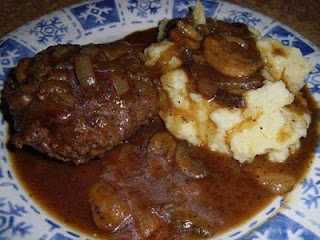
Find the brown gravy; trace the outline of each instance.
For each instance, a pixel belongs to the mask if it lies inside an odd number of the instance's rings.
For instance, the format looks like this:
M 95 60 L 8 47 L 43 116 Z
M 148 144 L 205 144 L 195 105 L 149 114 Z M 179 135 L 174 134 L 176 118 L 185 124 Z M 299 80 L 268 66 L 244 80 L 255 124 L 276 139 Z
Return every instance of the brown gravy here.
M 117 153 L 117 149 L 110 152 L 102 159 L 90 162 L 84 165 L 76 166 L 53 160 L 39 154 L 33 151 L 26 149 L 22 151 L 11 151 L 11 160 L 16 174 L 23 185 L 27 190 L 31 198 L 37 202 L 53 216 L 62 222 L 85 233 L 96 236 L 105 236 L 107 235 L 97 228 L 93 222 L 88 201 L 88 191 L 93 184 L 98 181 L 99 177 L 103 170 L 105 164 L 112 161 L 113 153 Z M 201 158 L 205 160 L 210 169 L 219 176 L 219 182 L 215 182 L 216 193 L 221 193 L 213 196 L 210 200 L 214 201 L 224 215 L 222 217 L 225 223 L 222 228 L 216 230 L 219 232 L 225 230 L 240 223 L 262 209 L 274 196 L 263 189 L 256 184 L 252 184 L 247 177 L 240 174 L 243 167 L 239 165 L 236 161 L 229 158 L 225 158 L 208 152 L 202 151 Z M 309 103 L 313 108 L 313 120 L 308 132 L 308 137 L 302 140 L 302 146 L 300 152 L 283 164 L 272 164 L 272 167 L 282 170 L 294 175 L 297 179 L 301 178 L 311 162 L 317 138 L 317 129 L 315 120 L 316 114 L 315 105 L 308 96 Z M 270 168 L 270 163 L 262 161 L 261 166 L 268 164 Z
M 109 152 L 102 159 L 89 162 L 83 165 L 77 166 L 53 160 L 47 157 L 28 149 L 11 151 L 11 159 L 16 175 L 27 190 L 31 198 L 38 203 L 54 217 L 60 221 L 80 231 L 94 236 L 102 237 L 107 235 L 97 228 L 91 216 L 90 205 L 88 201 L 88 194 L 92 185 L 97 182 L 104 169 L 105 164 L 112 163 L 113 156 L 117 154 L 117 148 Z M 240 223 L 254 214 L 268 204 L 274 196 L 245 175 L 244 172 L 245 167 L 240 165 L 237 161 L 223 156 L 207 152 L 202 150 L 200 156 L 203 159 L 213 175 L 217 176 L 212 183 L 213 187 L 211 185 L 212 197 L 210 200 L 218 209 L 223 222 L 222 226 L 217 226 L 216 232 L 221 232 Z M 316 113 L 316 105 L 308 94 L 305 94 L 313 111 L 313 116 L 311 125 L 308 131 L 308 137 L 302 140 L 301 150 L 286 162 L 282 164 L 272 164 L 266 161 L 259 161 L 258 167 L 266 166 L 290 173 L 297 179 L 301 178 L 311 162 L 317 138 Z M 149 30 L 149 35 L 146 31 L 142 39 L 142 34 L 134 34 L 127 38 L 130 41 L 154 41 L 155 34 L 155 30 Z M 133 139 L 139 139 L 139 131 Z

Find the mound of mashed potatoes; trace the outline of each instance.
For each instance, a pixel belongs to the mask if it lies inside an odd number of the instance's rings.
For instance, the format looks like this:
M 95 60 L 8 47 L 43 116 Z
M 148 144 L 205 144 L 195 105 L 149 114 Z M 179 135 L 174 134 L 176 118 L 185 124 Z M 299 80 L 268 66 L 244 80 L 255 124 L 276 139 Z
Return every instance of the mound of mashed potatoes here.
M 176 22 L 174 27 L 161 42 L 153 44 L 145 50 L 146 65 L 160 67 L 162 72 L 161 83 L 161 108 L 160 115 L 169 131 L 178 138 L 198 146 L 205 146 L 213 151 L 227 154 L 241 162 L 250 162 L 258 155 L 265 155 L 271 161 L 280 162 L 284 161 L 299 148 L 301 138 L 306 136 L 311 119 L 307 104 L 301 93 L 304 83 L 304 77 L 311 71 L 311 66 L 303 57 L 298 49 L 284 46 L 280 42 L 270 39 L 259 39 L 253 33 L 247 38 L 238 28 L 244 29 L 244 26 L 229 24 L 233 30 L 226 30 L 227 26 L 213 20 L 209 22 L 204 17 L 201 4 L 195 8 L 196 16 L 190 16 L 185 20 Z M 214 74 L 207 74 L 213 83 L 218 81 L 219 76 L 226 76 L 222 83 L 237 83 L 244 80 L 256 85 L 254 87 L 231 89 L 227 88 L 231 95 L 227 98 L 232 100 L 236 96 L 241 104 L 231 104 L 219 100 L 219 88 L 211 86 L 213 94 L 204 94 L 208 90 L 200 91 L 193 83 L 198 81 L 197 75 L 191 75 L 189 69 L 191 64 L 195 65 L 199 64 L 214 69 L 214 72 L 218 72 L 218 77 Z M 255 45 L 251 47 L 257 54 L 253 55 L 248 53 L 253 40 Z M 258 74 L 261 85 L 251 79 Z M 212 52 L 206 53 L 206 42 L 210 45 Z M 226 98 L 222 93 L 222 100 Z

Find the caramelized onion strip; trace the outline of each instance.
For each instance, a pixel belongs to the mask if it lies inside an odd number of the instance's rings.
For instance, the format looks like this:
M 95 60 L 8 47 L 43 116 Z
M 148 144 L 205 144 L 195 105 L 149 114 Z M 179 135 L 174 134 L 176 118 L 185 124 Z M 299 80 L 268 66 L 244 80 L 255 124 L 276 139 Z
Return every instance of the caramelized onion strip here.
M 94 74 L 93 69 L 92 63 L 90 57 L 86 55 L 80 55 L 75 58 L 75 70 L 77 78 L 81 86 L 86 87 L 90 87 L 95 85 L 96 83 L 96 79 Z

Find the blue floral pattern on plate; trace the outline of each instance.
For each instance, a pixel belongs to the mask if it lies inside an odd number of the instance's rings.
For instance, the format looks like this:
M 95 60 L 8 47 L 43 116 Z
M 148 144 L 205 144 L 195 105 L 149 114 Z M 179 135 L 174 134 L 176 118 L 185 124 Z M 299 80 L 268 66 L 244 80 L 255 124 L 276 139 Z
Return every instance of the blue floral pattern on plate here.
M 291 219 L 282 214 L 278 214 L 278 215 L 265 224 L 256 231 L 243 238 L 243 240 L 313 240 L 320 239 L 314 233 L 310 231 Z
M 144 1 L 138 0 L 129 0 L 128 3 L 128 7 L 127 7 L 130 12 L 136 14 L 136 16 L 144 18 L 148 17 L 148 15 L 153 15 L 157 13 L 161 7 L 161 3 L 160 0 L 142 0 Z
M 302 194 L 301 199 L 304 203 L 307 208 L 310 209 L 318 209 L 320 206 L 320 167 L 316 167 L 315 170 L 315 176 L 313 177 L 307 178 L 303 180 L 302 187 Z
M 91 29 L 94 28 L 108 24 L 119 22 L 120 20 L 116 6 L 115 2 L 112 0 L 103 0 L 101 1 L 91 1 L 85 4 L 75 7 L 71 8 L 70 10 L 74 15 L 80 23 L 85 30 Z
M 292 46 L 300 49 L 303 55 L 307 55 L 313 53 L 314 51 L 315 50 L 304 41 L 302 40 L 297 36 L 293 33 L 288 30 L 284 27 L 280 25 L 277 25 L 272 28 L 266 33 L 266 36 L 274 38 L 280 40 L 284 45 L 288 46 Z
M 189 8 L 194 5 L 195 0 L 127 0 L 94 0 L 84 2 L 50 14 L 23 26 L 8 35 L 0 41 L 0 88 L 10 71 L 17 63 L 20 58 L 33 56 L 37 52 L 51 45 L 62 43 L 86 43 L 91 41 L 98 42 L 116 39 L 138 29 L 155 26 L 160 19 L 185 16 Z M 221 239 L 266 240 L 281 240 L 320 239 L 320 144 L 315 155 L 315 160 L 307 176 L 286 199 L 277 198 L 265 209 L 243 225 L 235 228 L 216 238 Z M 49 216 L 46 212 L 29 198 L 12 171 L 6 148 L 6 125 L 1 115 L 0 128 L 0 240 L 30 239 L 47 240 L 71 240 L 89 237 L 83 236 Z M 317 47 L 289 28 L 259 13 L 231 4 L 214 0 L 203 0 L 206 15 L 233 22 L 243 22 L 261 31 L 262 35 L 278 39 L 287 45 L 296 47 L 316 65 L 306 80 L 311 93 L 316 97 L 320 92 L 320 54 Z M 272 216 L 271 220 L 264 222 Z M 276 211 L 280 212 L 275 217 Z
M 16 41 L 12 39 L 7 39 L 0 43 L 0 83 L 2 87 L 3 82 L 5 79 L 10 70 L 17 64 L 18 60 L 22 58 L 23 57 L 28 57 L 33 55 L 35 53 L 23 45 Z
M 69 43 L 78 40 L 83 34 L 83 29 L 78 26 L 76 21 L 72 17 L 68 15 L 63 11 L 58 11 L 50 14 L 37 20 L 28 23 L 22 26 L 15 31 L 9 34 L 9 36 L 23 44 L 26 47 L 30 49 L 34 52 L 37 52 L 46 48 L 52 45 Z
M 45 44 L 49 42 L 49 38 L 58 43 L 61 43 L 63 39 L 67 32 L 68 28 L 58 17 L 54 16 L 54 17 L 47 19 L 43 19 L 36 24 L 34 28 L 30 30 L 30 34 L 33 34 L 37 36 L 37 41 L 42 44 Z
M 191 7 L 195 5 L 196 0 L 176 0 L 175 2 L 174 0 L 173 11 L 173 16 L 174 18 L 183 17 L 187 14 L 190 8 Z M 217 8 L 219 4 L 218 1 L 212 0 L 203 0 L 202 3 L 203 3 L 206 15 L 207 16 L 213 16 L 215 11 Z
M 261 23 L 261 19 L 257 17 L 252 13 L 248 11 L 231 10 L 229 13 L 229 16 L 224 19 L 224 20 L 228 22 L 232 22 L 243 23 L 252 26 L 256 26 L 260 21 Z
M 0 235 L 3 234 L 7 232 L 13 236 L 19 237 L 23 237 L 31 233 L 32 225 L 32 224 L 27 223 L 24 221 L 20 221 L 20 217 L 28 213 L 24 206 L 22 206 L 15 204 L 8 200 L 4 198 L 0 198 Z
M 70 238 L 59 233 L 56 234 L 49 239 L 51 240 L 72 240 L 72 238 Z
M 316 64 L 313 70 L 310 74 L 308 78 L 307 77 L 307 81 L 310 91 L 314 94 L 320 94 L 320 84 L 319 86 L 320 78 L 320 64 Z

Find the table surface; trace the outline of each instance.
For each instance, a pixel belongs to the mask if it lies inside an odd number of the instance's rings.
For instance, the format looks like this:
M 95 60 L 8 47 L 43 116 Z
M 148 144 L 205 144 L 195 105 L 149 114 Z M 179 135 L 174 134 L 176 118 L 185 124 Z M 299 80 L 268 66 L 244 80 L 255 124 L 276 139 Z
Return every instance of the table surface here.
M 320 0 L 241 0 L 228 0 L 230 2 L 256 10 L 261 12 L 290 26 L 320 47 Z M 79 2 L 79 0 L 0 0 L 0 37 L 31 20 L 46 14 L 57 9 Z

